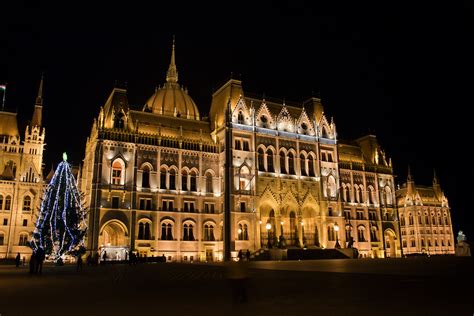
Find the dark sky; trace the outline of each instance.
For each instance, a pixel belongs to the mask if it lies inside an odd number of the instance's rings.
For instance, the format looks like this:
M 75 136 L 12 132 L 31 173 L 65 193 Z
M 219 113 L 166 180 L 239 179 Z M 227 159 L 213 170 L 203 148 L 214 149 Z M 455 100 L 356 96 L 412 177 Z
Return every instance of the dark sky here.
M 451 206 L 455 230 L 464 229 L 470 239 L 474 238 L 472 209 L 474 201 L 469 182 L 474 176 L 474 166 L 467 153 L 472 140 L 470 132 L 474 62 L 474 51 L 471 44 L 474 37 L 474 8 L 471 2 L 465 2 L 424 5 L 398 2 L 373 5 L 347 4 L 331 1 L 314 2 L 296 1 L 229 2 L 233 6 L 223 7 L 221 2 L 205 7 L 204 2 L 150 5 L 151 1 L 116 2 L 84 1 L 50 3 L 34 1 L 16 1 L 13 5 L 2 8 L 0 83 L 8 82 L 7 107 L 18 110 L 20 121 L 24 123 L 30 119 L 41 73 L 45 74 L 44 100 L 44 123 L 47 135 L 45 165 L 59 162 L 61 152 L 67 151 L 73 164 L 80 164 L 92 122 L 117 80 L 128 82 L 129 101 L 139 109 L 152 94 L 156 85 L 164 82 L 169 61 L 172 35 L 176 35 L 176 57 L 180 82 L 186 86 L 204 115 L 208 112 L 212 91 L 227 79 L 230 73 L 240 74 L 245 90 L 299 102 L 319 90 L 327 114 L 335 118 L 340 138 L 353 139 L 368 133 L 375 133 L 394 165 L 398 182 L 405 182 L 407 165 L 411 164 L 416 183 L 430 185 L 435 167 Z

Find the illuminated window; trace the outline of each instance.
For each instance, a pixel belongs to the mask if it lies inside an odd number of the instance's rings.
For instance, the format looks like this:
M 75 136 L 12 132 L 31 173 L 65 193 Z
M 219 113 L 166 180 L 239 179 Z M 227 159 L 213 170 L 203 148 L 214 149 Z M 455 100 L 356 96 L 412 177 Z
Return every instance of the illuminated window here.
M 270 172 L 274 172 L 274 160 L 273 152 L 272 150 L 268 148 L 266 152 L 267 166 L 267 171 Z
M 6 196 L 5 201 L 5 203 L 4 210 L 9 211 L 11 208 L 11 196 Z
M 281 151 L 280 154 L 280 173 L 282 174 L 286 174 L 288 173 L 286 167 L 286 157 L 283 151 Z
M 358 229 L 358 241 L 360 242 L 364 242 L 366 241 L 365 236 L 365 227 L 363 226 L 359 226 Z
M 145 188 L 149 188 L 150 186 L 150 169 L 148 165 L 144 165 L 142 169 L 142 187 Z
M 235 150 L 239 150 L 243 149 L 241 147 L 241 141 L 240 139 L 236 139 L 235 141 L 235 145 L 234 146 Z
M 176 171 L 173 169 L 172 168 L 169 172 L 169 189 L 172 190 L 176 190 Z
M 335 239 L 335 234 L 334 227 L 331 225 L 330 225 L 327 227 L 328 231 L 328 240 L 330 241 L 334 241 Z
M 215 240 L 214 233 L 214 227 L 212 225 L 208 224 L 207 224 L 205 225 L 204 226 L 204 241 L 213 241 Z
M 250 149 L 249 145 L 249 141 L 245 140 L 243 140 L 243 150 L 245 151 L 249 151 Z
M 313 177 L 315 176 L 314 161 L 314 157 L 311 155 L 309 155 L 308 158 L 308 164 L 309 176 Z
M 26 234 L 20 234 L 19 245 L 20 246 L 27 246 L 28 244 L 28 235 Z
M 183 240 L 188 241 L 194 241 L 193 229 L 193 225 L 191 224 L 184 224 L 183 228 Z
M 23 200 L 23 211 L 25 212 L 29 212 L 31 209 L 31 197 L 29 196 L 25 196 Z
M 161 228 L 162 226 L 161 239 L 162 240 L 173 240 L 172 228 L 172 224 L 170 223 L 162 223 Z
M 211 173 L 207 173 L 206 176 L 206 192 L 209 193 L 213 193 L 213 178 Z
M 162 168 L 160 170 L 160 189 L 166 189 L 166 169 Z
M 261 171 L 265 171 L 264 161 L 265 157 L 264 156 L 264 152 L 262 148 L 260 148 L 257 150 L 258 160 L 258 170 Z
M 119 160 L 115 160 L 113 163 L 112 168 L 112 184 L 117 185 L 121 185 L 122 183 L 122 175 L 123 171 L 122 169 L 122 165 Z
M 196 192 L 197 190 L 197 175 L 195 171 L 191 171 L 190 174 L 190 191 Z
M 238 123 L 240 124 L 244 124 L 244 116 L 242 112 L 243 111 L 239 111 L 238 116 Z
M 291 151 L 288 155 L 288 162 L 289 170 L 289 174 L 293 175 L 295 174 L 294 161 L 295 163 L 294 155 Z

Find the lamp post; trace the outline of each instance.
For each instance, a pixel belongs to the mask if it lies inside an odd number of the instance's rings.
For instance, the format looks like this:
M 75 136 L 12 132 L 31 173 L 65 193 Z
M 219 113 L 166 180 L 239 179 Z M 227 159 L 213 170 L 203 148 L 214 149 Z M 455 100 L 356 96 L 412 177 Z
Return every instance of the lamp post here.
M 336 239 L 335 248 L 337 249 L 341 248 L 339 243 L 338 236 L 339 227 L 337 223 L 334 226 L 334 230 L 336 233 Z
M 270 242 L 270 237 L 271 223 L 267 223 L 266 226 L 266 228 L 268 236 L 268 242 L 267 246 L 269 249 L 272 248 L 271 241 Z
M 259 220 L 260 236 L 260 240 L 261 248 L 263 248 L 263 243 L 264 245 L 263 238 L 263 233 L 261 223 L 262 225 L 262 220 Z

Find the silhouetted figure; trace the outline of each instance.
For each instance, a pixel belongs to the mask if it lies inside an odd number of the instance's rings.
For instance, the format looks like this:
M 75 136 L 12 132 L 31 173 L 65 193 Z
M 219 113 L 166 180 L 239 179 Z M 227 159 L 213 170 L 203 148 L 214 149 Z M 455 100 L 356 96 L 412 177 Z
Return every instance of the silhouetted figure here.
M 36 253 L 34 250 L 30 258 L 29 265 L 29 273 L 31 274 L 35 274 L 36 272 Z
M 249 261 L 250 261 L 250 253 L 249 249 L 247 249 L 246 254 L 246 260 Z
M 37 274 L 42 274 L 42 271 L 43 263 L 45 259 L 45 250 L 44 252 L 43 248 L 39 247 L 36 252 L 36 269 L 35 269 Z
M 17 255 L 15 259 L 15 262 L 16 268 L 19 268 L 21 260 L 21 258 L 20 253 L 17 253 Z
M 107 253 L 105 250 L 102 256 L 102 260 L 105 265 L 107 258 Z
M 26 264 L 26 258 L 27 257 L 23 256 L 22 261 L 22 266 L 24 267 Z
M 162 262 L 166 263 L 166 257 L 164 253 L 162 256 Z
M 77 273 L 79 270 L 82 271 L 83 261 L 82 256 L 80 255 L 77 256 L 77 262 L 76 269 Z
M 92 259 L 92 254 L 89 254 L 86 259 L 86 262 L 87 266 L 91 266 L 93 264 Z
M 242 250 L 239 250 L 238 254 L 238 258 L 239 260 L 237 261 L 241 262 L 243 257 Z

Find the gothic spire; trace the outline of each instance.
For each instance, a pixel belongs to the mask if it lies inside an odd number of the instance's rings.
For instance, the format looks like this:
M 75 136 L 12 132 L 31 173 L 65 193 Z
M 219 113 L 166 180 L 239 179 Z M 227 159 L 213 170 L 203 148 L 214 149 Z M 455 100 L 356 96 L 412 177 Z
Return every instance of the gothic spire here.
M 433 169 L 433 185 L 437 185 L 439 184 L 439 180 L 437 176 L 436 169 Z
M 35 105 L 33 116 L 31 122 L 31 127 L 38 126 L 42 126 L 42 116 L 43 96 L 42 98 L 43 90 L 43 75 L 42 75 L 36 100 Z
M 167 72 L 166 81 L 169 83 L 177 83 L 178 79 L 178 74 L 175 62 L 175 39 L 173 35 L 173 41 L 171 59 L 170 64 Z
M 410 165 L 408 165 L 408 170 L 407 181 L 413 181 L 411 171 Z

